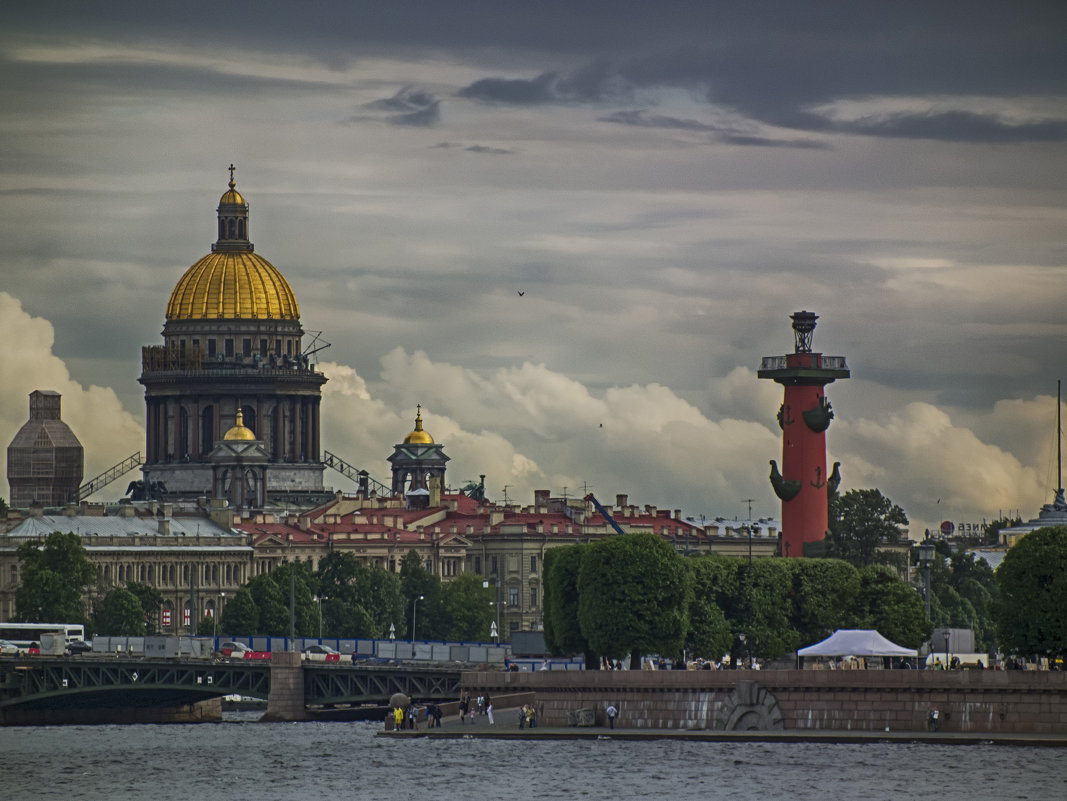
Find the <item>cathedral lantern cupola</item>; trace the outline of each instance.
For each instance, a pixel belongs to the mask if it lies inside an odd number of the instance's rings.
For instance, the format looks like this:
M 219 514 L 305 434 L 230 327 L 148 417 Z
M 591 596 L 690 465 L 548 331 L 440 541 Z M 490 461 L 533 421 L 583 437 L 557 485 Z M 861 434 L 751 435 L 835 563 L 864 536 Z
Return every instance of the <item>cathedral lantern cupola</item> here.
M 783 356 L 763 357 L 757 377 L 772 380 L 784 386 L 784 399 L 778 413 L 778 421 L 783 433 L 782 468 L 772 459 L 770 480 L 775 493 L 782 502 L 782 556 L 803 557 L 804 544 L 824 539 L 828 524 L 828 488 L 835 490 L 840 477 L 836 463 L 832 474 L 827 475 L 825 433 L 833 417 L 833 412 L 823 387 L 836 380 L 850 378 L 850 372 L 843 356 L 827 356 L 814 352 L 812 346 L 813 334 L 818 317 L 813 312 L 801 311 L 791 315 L 795 340 L 795 352 Z
M 444 487 L 445 466 L 449 458 L 444 454 L 442 445 L 435 443 L 433 438 L 423 427 L 420 404 L 417 409 L 414 429 L 404 439 L 402 443 L 395 446 L 394 452 L 388 459 L 392 466 L 392 492 L 405 498 L 407 508 L 425 508 L 432 505 L 434 488 Z
M 212 247 L 213 252 L 224 250 L 245 250 L 250 252 L 254 249 L 250 239 L 248 227 L 248 206 L 243 197 L 235 188 L 234 173 L 235 167 L 231 163 L 228 190 L 222 196 L 217 210 L 218 218 L 218 240 Z

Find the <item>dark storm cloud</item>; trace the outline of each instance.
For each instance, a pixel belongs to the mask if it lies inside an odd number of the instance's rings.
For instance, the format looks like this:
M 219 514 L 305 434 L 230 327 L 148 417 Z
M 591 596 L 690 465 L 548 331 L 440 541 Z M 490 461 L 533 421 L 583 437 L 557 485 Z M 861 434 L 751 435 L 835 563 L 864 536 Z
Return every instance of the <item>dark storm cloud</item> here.
M 660 115 L 647 115 L 644 110 L 623 110 L 597 118 L 601 121 L 638 127 L 710 133 L 710 141 L 742 146 L 813 149 L 828 149 L 827 144 L 815 140 L 797 139 L 777 139 L 741 131 L 734 127 L 716 125 L 693 120 Z
M 521 105 L 538 105 L 548 103 L 559 102 L 563 99 L 555 92 L 557 77 L 555 73 L 545 73 L 531 80 L 515 79 L 487 78 L 476 81 L 456 92 L 459 97 L 484 101 Z
M 599 117 L 600 121 L 631 126 L 702 132 L 712 132 L 717 133 L 724 130 L 720 127 L 695 120 L 658 115 L 648 115 L 644 109 L 636 109 L 632 110 L 623 110 Z
M 995 117 L 959 111 L 925 114 L 893 115 L 877 120 L 861 120 L 846 124 L 837 123 L 827 127 L 837 130 L 874 136 L 982 143 L 1056 142 L 1067 140 L 1067 121 L 1057 120 L 1045 120 L 1018 124 L 1006 122 Z
M 425 127 L 436 125 L 440 120 L 440 102 L 432 92 L 408 85 L 402 88 L 390 97 L 381 99 L 365 104 L 363 108 L 372 111 L 394 112 L 383 118 L 388 123 L 394 125 Z M 352 117 L 350 121 L 367 118 L 365 117 Z

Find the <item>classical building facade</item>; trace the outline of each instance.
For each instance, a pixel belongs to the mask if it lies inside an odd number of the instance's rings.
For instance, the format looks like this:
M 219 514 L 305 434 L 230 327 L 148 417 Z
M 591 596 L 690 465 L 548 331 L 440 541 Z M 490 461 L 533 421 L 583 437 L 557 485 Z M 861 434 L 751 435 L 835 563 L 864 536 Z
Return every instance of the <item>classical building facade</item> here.
M 93 596 L 135 580 L 160 590 L 164 600 L 157 626 L 162 633 L 188 634 L 193 621 L 217 614 L 227 595 L 232 596 L 251 576 L 253 550 L 244 536 L 212 521 L 204 509 L 177 509 L 169 504 L 150 502 L 142 504 L 123 503 L 111 506 L 84 503 L 55 512 L 35 505 L 21 521 L 15 521 L 0 537 L 0 620 L 15 619 L 15 593 L 21 576 L 16 550 L 24 542 L 42 543 L 53 531 L 77 533 L 89 559 L 97 570 L 97 583 L 88 590 L 87 608 L 97 599 Z
M 305 502 L 321 497 L 323 490 L 320 432 L 321 388 L 327 379 L 310 361 L 295 295 L 281 272 L 254 250 L 249 231 L 249 206 L 234 184 L 232 168 L 229 186 L 217 206 L 218 236 L 209 253 L 188 269 L 175 286 L 167 305 L 162 345 L 142 347 L 142 375 L 146 407 L 146 444 L 143 471 L 146 483 L 162 482 L 167 499 L 193 498 L 210 495 L 213 487 L 212 449 L 241 414 L 243 426 L 254 432 L 268 458 L 264 492 L 279 501 Z M 269 499 L 261 494 L 253 500 L 262 506 Z

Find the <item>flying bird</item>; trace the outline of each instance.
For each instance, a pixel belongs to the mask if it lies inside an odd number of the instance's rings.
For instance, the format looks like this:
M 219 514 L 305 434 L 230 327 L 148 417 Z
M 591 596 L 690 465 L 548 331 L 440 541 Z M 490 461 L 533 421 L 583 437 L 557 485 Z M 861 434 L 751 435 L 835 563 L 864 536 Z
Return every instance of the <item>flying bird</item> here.
M 518 291 L 518 295 L 521 297 L 524 296 L 525 292 L 523 291 Z

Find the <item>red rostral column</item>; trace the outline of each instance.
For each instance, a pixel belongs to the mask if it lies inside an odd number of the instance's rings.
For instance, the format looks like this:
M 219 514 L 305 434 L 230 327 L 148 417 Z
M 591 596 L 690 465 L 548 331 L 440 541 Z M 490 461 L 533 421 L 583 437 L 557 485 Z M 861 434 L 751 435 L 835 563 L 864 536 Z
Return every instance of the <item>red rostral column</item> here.
M 851 375 L 843 356 L 828 356 L 812 352 L 812 336 L 818 318 L 813 312 L 801 311 L 791 315 L 795 337 L 795 353 L 763 358 L 758 374 L 759 379 L 771 379 L 784 386 L 784 400 L 777 416 L 783 432 L 782 467 L 780 473 L 775 461 L 771 461 L 771 482 L 782 503 L 782 555 L 786 557 L 802 557 L 804 544 L 824 539 L 828 524 L 827 485 L 836 486 L 840 479 L 836 467 L 832 476 L 827 476 L 825 433 L 834 415 L 823 388 L 837 379 L 847 379 Z

